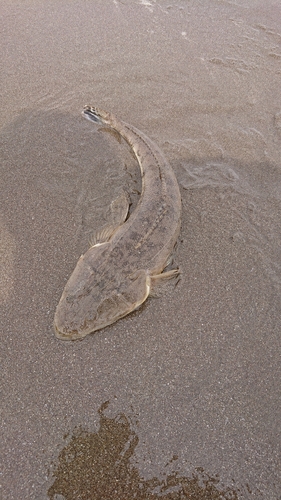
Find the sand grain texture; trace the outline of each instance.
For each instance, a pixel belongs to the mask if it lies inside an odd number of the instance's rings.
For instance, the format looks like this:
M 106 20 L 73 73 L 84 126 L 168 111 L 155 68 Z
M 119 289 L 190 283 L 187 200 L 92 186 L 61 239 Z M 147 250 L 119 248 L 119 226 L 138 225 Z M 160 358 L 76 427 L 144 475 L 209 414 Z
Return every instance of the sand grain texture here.
M 98 491 L 100 500 L 139 498 L 243 499 L 276 500 L 280 497 L 280 405 L 281 243 L 281 138 L 280 127 L 281 99 L 281 9 L 279 3 L 248 0 L 243 2 L 106 0 L 61 2 L 1 0 L 1 48 L 2 56 L 0 244 L 2 408 L 1 454 L 3 458 L 2 495 L 3 500 L 46 500 L 95 499 Z M 104 224 L 107 208 L 123 187 L 131 193 L 134 209 L 141 183 L 137 165 L 125 143 L 82 119 L 81 110 L 87 102 L 108 110 L 144 132 L 162 148 L 180 183 L 183 207 L 182 228 L 174 259 L 181 269 L 181 281 L 134 313 L 80 342 L 64 343 L 56 339 L 52 327 L 55 308 L 65 284 L 94 230 Z

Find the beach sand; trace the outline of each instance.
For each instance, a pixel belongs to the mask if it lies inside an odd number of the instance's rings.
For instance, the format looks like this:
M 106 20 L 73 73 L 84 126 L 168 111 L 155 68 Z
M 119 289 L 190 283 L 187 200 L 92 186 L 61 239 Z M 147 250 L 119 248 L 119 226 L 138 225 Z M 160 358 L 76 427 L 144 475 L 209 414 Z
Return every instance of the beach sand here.
M 2 404 L 1 454 L 3 459 L 2 500 L 39 500 L 220 499 L 280 499 L 280 449 L 281 213 L 281 2 L 264 1 L 130 0 L 16 1 L 0 0 L 2 19 L 1 41 L 2 63 L 1 129 L 0 266 Z M 162 148 L 178 178 L 183 204 L 182 227 L 174 258 L 182 274 L 177 286 L 171 284 L 156 298 L 152 298 L 131 315 L 81 341 L 65 342 L 56 339 L 53 329 L 54 312 L 66 282 L 80 255 L 86 251 L 92 232 L 104 224 L 106 210 L 123 187 L 131 193 L 134 209 L 140 187 L 140 175 L 136 161 L 124 141 L 85 120 L 81 114 L 84 104 L 98 105 L 143 131 Z

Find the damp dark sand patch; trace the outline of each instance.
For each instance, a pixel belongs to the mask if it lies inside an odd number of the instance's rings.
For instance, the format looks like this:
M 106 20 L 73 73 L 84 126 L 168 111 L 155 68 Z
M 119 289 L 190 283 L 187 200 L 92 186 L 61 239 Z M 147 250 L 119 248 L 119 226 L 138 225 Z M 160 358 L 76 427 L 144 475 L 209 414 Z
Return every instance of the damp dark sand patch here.
M 218 488 L 219 478 L 210 477 L 202 468 L 197 468 L 191 478 L 181 476 L 175 472 L 167 476 L 164 482 L 154 478 L 146 481 L 140 477 L 138 470 L 129 462 L 138 443 L 138 437 L 132 429 L 128 419 L 123 413 L 113 419 L 104 416 L 104 411 L 109 403 L 105 402 L 100 409 L 100 427 L 98 433 L 93 433 L 77 428 L 74 432 L 69 442 L 60 453 L 53 474 L 55 478 L 53 485 L 48 489 L 48 495 L 51 500 L 127 500 L 131 499 L 144 500 L 181 500 L 185 499 L 196 500 L 238 500 L 238 492 L 228 488 L 222 490 Z

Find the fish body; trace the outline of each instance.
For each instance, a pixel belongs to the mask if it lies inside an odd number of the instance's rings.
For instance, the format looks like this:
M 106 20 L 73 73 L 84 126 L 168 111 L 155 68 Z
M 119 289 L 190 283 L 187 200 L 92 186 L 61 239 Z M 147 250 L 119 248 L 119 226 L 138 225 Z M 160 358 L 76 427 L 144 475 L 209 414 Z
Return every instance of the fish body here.
M 179 234 L 181 218 L 181 197 L 175 174 L 159 148 L 144 134 L 134 127 L 118 119 L 114 115 L 86 105 L 83 111 L 85 117 L 97 123 L 105 125 L 117 131 L 131 147 L 138 161 L 142 177 L 142 189 L 140 199 L 133 213 L 126 219 L 129 206 L 128 196 L 124 193 L 112 203 L 112 223 L 98 233 L 93 244 L 79 260 L 65 287 L 55 313 L 54 323 L 56 336 L 61 339 L 68 340 L 80 339 L 93 332 L 109 325 L 133 311 L 147 299 L 154 284 L 161 280 L 169 278 L 177 274 L 178 270 L 165 271 Z

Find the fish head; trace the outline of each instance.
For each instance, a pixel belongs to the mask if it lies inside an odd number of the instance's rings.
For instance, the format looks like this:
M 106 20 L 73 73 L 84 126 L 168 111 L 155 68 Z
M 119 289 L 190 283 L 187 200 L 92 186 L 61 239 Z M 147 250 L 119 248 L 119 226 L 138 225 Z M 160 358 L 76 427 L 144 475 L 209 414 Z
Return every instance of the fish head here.
M 122 273 L 118 268 L 110 265 L 110 242 L 90 248 L 79 260 L 64 289 L 55 313 L 54 326 L 56 337 L 62 340 L 73 340 L 82 339 L 87 335 L 111 324 L 130 313 L 146 300 L 150 289 L 150 279 L 146 272 L 142 270 L 131 274 Z

